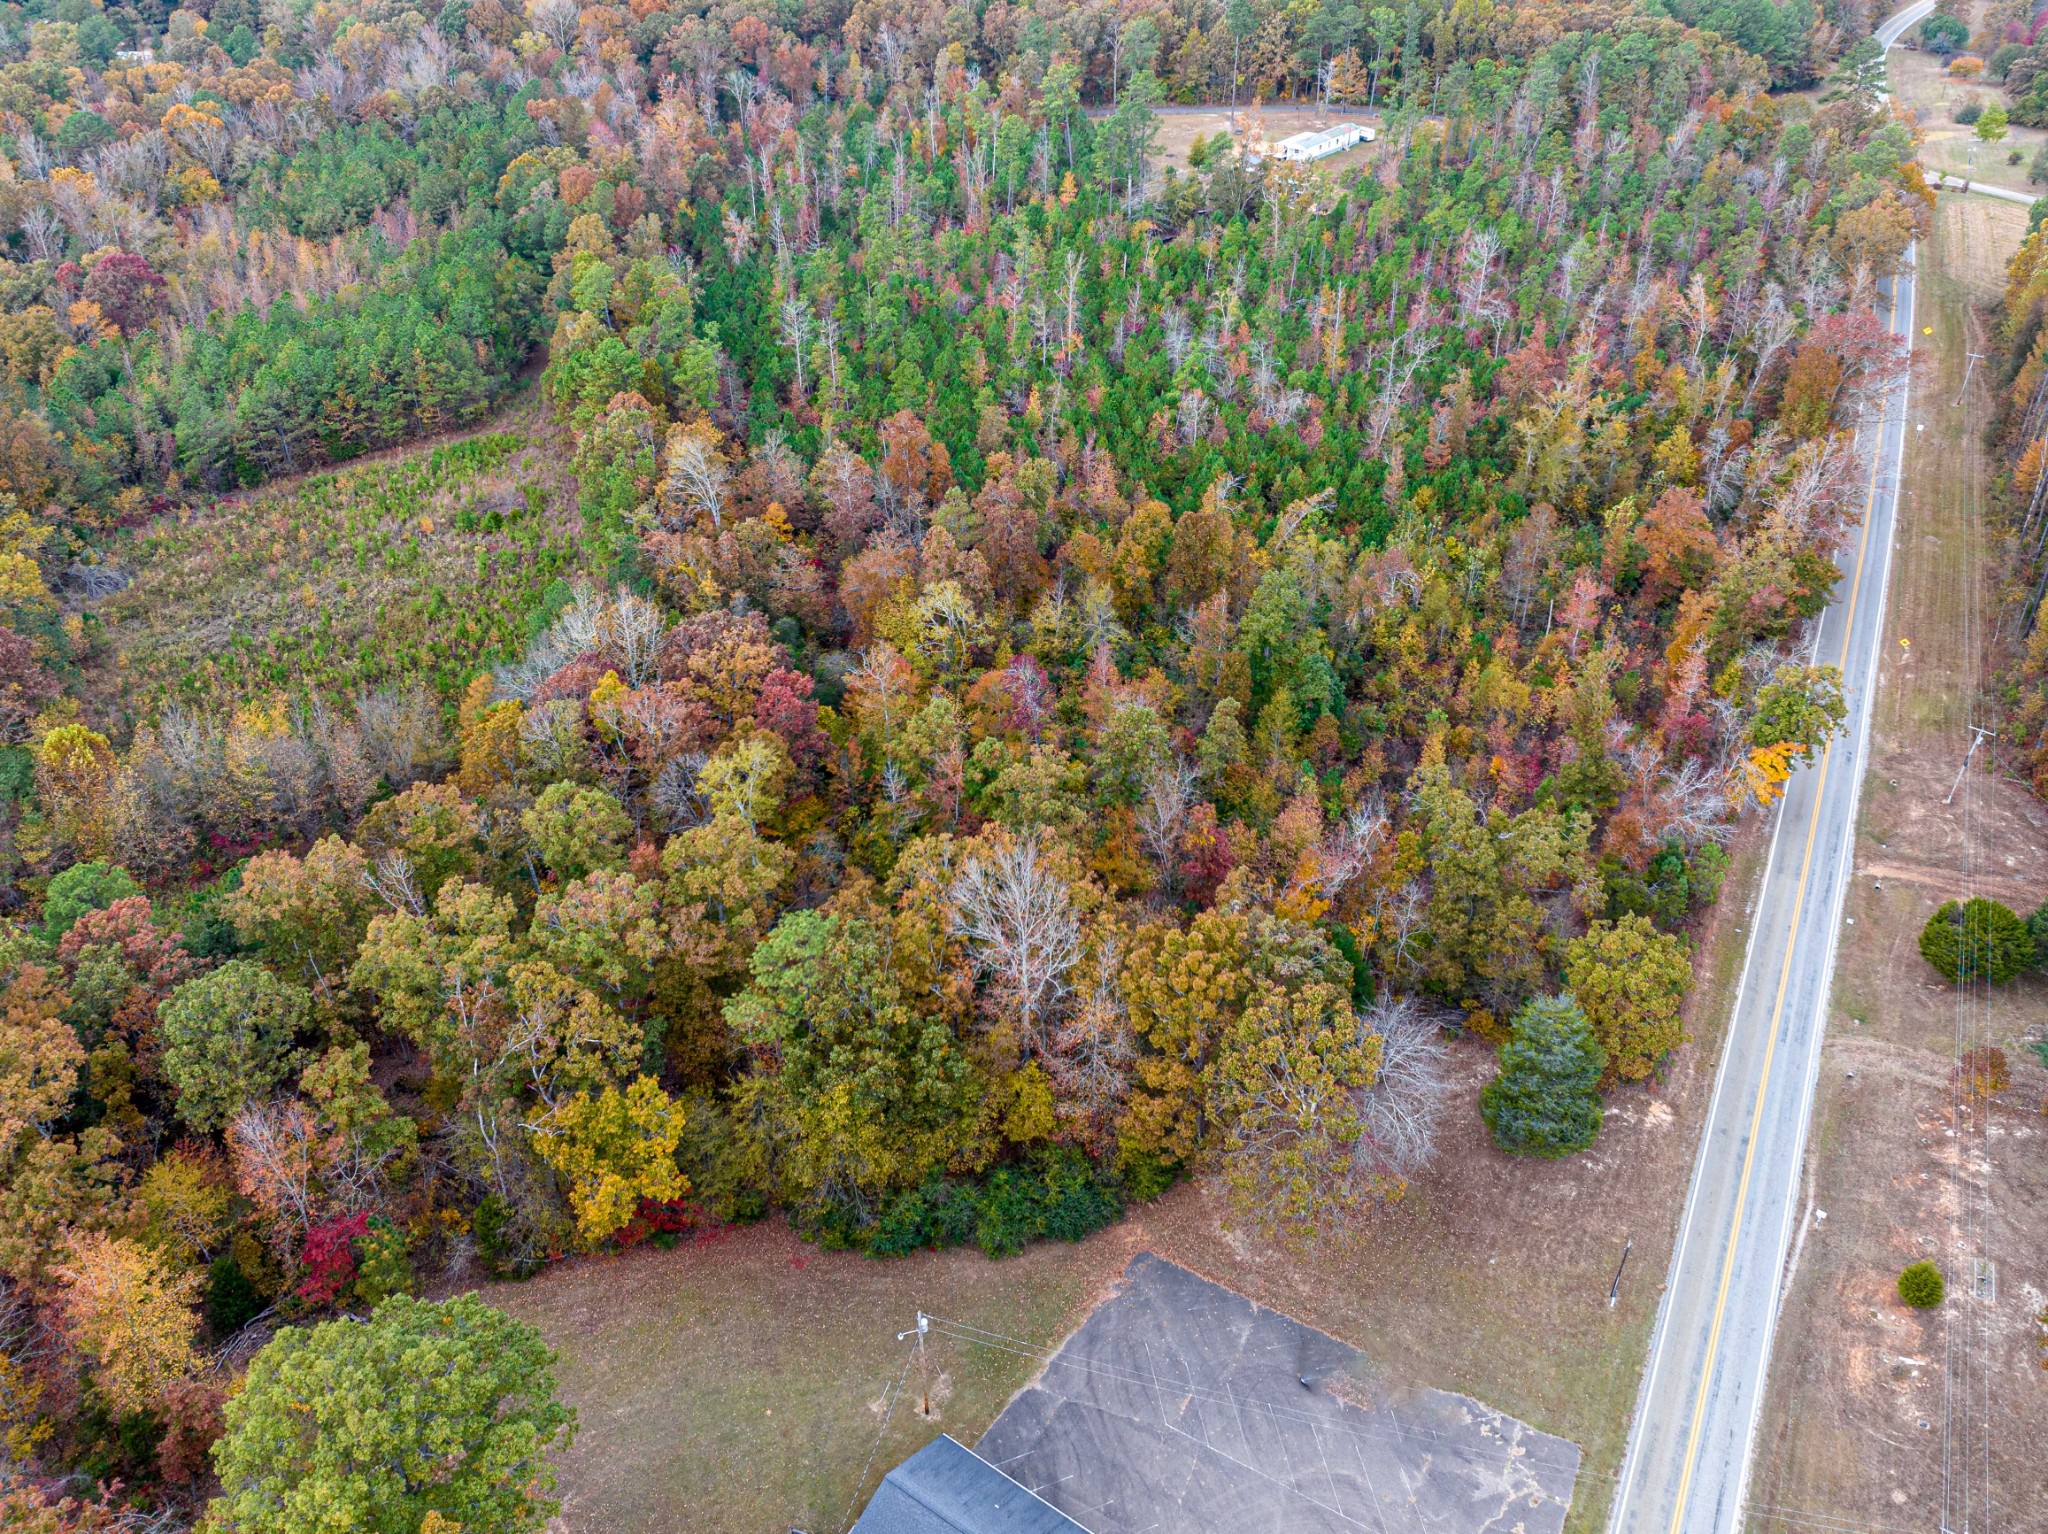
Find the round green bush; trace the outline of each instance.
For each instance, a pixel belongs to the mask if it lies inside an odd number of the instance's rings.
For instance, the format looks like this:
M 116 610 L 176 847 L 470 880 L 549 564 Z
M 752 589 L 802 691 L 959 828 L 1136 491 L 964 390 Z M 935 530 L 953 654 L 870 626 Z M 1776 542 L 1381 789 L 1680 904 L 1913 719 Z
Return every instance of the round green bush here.
M 1901 1272 L 1897 1281 L 1897 1288 L 1900 1299 L 1909 1306 L 1921 1309 L 1937 1308 L 1944 1299 L 1945 1289 L 1943 1277 L 1937 1265 L 1930 1261 L 1921 1261 L 1908 1266 Z
M 1949 982 L 1984 980 L 1994 984 L 2004 984 L 2035 963 L 2035 943 L 2026 921 L 1998 901 L 1980 897 L 1965 902 L 1947 901 L 1930 918 L 1919 940 L 1922 956 Z
M 53 945 L 60 942 L 79 918 L 88 912 L 107 908 L 120 900 L 143 893 L 124 867 L 100 862 L 87 862 L 73 865 L 51 879 L 44 897 L 44 937 Z

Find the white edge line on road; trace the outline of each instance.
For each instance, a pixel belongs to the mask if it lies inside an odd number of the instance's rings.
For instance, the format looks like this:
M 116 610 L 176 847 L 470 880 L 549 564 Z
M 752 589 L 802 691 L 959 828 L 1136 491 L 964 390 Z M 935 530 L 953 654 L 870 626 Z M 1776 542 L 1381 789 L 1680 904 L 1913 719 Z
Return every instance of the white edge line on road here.
M 1873 622 L 1875 630 L 1863 681 L 1861 715 L 1853 754 L 1848 812 L 1837 857 L 1822 985 L 1808 1048 L 1807 1083 L 1795 1144 L 1787 1169 L 1787 1192 L 1779 1238 L 1780 1270 L 1773 1280 L 1770 1315 L 1745 1438 L 1735 1506 L 1739 1519 L 1746 1506 L 1761 1408 L 1768 1394 L 1776 1330 L 1786 1292 L 1783 1253 L 1788 1241 L 1819 1083 L 1817 1066 L 1831 1008 L 1843 911 L 1853 872 L 1861 791 L 1866 771 L 1879 665 L 1882 656 L 1891 569 L 1903 484 L 1903 460 L 1910 409 L 1910 366 L 1898 389 L 1899 433 L 1891 474 L 1890 517 L 1885 533 Z M 1908 247 L 1908 306 L 1903 336 L 1911 352 L 1917 306 L 1917 242 Z M 1876 454 L 1883 457 L 1890 401 L 1879 419 Z M 1843 639 L 1845 661 L 1855 641 L 1853 621 Z
M 1630 1426 L 1608 1525 L 1611 1534 L 1620 1534 L 1631 1485 L 1630 1477 L 1639 1441 L 1634 1431 L 1666 1357 L 1664 1344 L 1673 1292 L 1672 1276 L 1681 1271 L 1692 1231 L 1693 1214 L 1704 1180 L 1701 1172 L 1711 1153 L 1713 1128 L 1722 1094 L 1730 1073 L 1726 1069 L 1736 1023 L 1757 956 L 1761 913 L 1775 868 L 1785 820 L 1783 795 L 1772 812 L 1775 821 L 1764 867 L 1748 917 L 1750 927 L 1743 967 L 1714 1066 L 1715 1081 L 1702 1131 L 1678 1232 L 1678 1239 L 1660 1296 L 1658 1312 Z
M 1632 1487 L 1632 1476 L 1640 1441 L 1636 1430 L 1666 1359 L 1665 1340 L 1670 1323 L 1673 1277 L 1682 1270 L 1692 1232 L 1693 1216 L 1702 1185 L 1701 1171 L 1711 1153 L 1713 1128 L 1728 1073 L 1726 1067 L 1734 1033 L 1758 950 L 1759 918 L 1775 869 L 1785 818 L 1781 799 L 1754 905 L 1748 913 L 1751 929 L 1737 991 L 1729 1012 L 1715 1069 L 1715 1079 L 1679 1227 L 1677 1243 L 1661 1293 L 1647 1357 L 1644 1364 L 1607 1522 L 1610 1534 L 1621 1534 Z M 1882 49 L 1888 53 L 1911 26 L 1936 9 L 1935 0 L 1918 0 L 1874 29 Z M 1860 788 L 1873 695 L 1867 687 L 1859 738 L 1847 844 L 1853 846 L 1854 828 L 1860 808 Z M 1758 1384 L 1740 1484 L 1745 1495 L 1753 1446 L 1756 1409 L 1767 1390 L 1771 1338 L 1767 1336 L 1764 1373 Z M 1902 412 L 1898 458 L 1899 477 L 1893 485 L 1895 528 L 1906 431 Z M 1827 997 L 1831 999 L 1833 971 L 1833 936 L 1840 917 L 1838 907 L 1831 921 Z M 1809 1094 L 1800 1134 L 1801 1162 L 1813 1098 Z M 1892 538 L 1886 539 L 1884 595 L 1888 595 Z M 1882 645 L 1873 645 L 1872 677 Z M 1881 594 L 1878 621 L 1881 639 L 1884 598 Z M 1917 270 L 1913 286 L 1914 306 L 1917 310 Z M 1912 332 L 1910 315 L 1906 333 L 1910 349 Z M 1771 1331 L 1775 1333 L 1776 1303 L 1774 1299 Z M 1796 942 L 1796 932 L 1787 935 L 1788 946 Z M 1880 430 L 1878 452 L 1884 447 Z
M 1711 1152 L 1714 1122 L 1729 1073 L 1726 1068 L 1734 1031 L 1758 951 L 1759 919 L 1777 860 L 1785 819 L 1783 797 L 1774 812 L 1776 821 L 1754 905 L 1747 914 L 1751 927 L 1743 967 L 1715 1066 L 1715 1079 L 1679 1229 L 1678 1240 L 1660 1297 L 1657 1315 L 1618 1474 L 1616 1494 L 1606 1523 L 1611 1534 L 1620 1534 L 1628 1504 L 1639 1441 L 1635 1429 L 1666 1359 L 1664 1346 L 1673 1291 L 1671 1277 L 1681 1271 L 1692 1232 L 1692 1218 L 1704 1179 L 1699 1175 Z M 1852 847 L 1875 687 L 1867 682 L 1859 734 L 1846 847 Z M 1746 1494 L 1757 1408 L 1766 1392 L 1772 1338 L 1767 1335 L 1763 1373 L 1752 1406 L 1751 1435 L 1745 1447 L 1743 1474 L 1739 1483 Z M 1841 892 L 1847 884 L 1839 880 L 1838 895 L 1831 917 L 1826 990 L 1823 999 L 1823 1017 L 1832 991 L 1835 935 L 1839 925 Z M 1895 462 L 1893 520 L 1896 525 L 1896 498 L 1902 486 L 1906 390 L 1902 385 L 1900 440 Z M 1887 537 L 1878 614 L 1878 635 L 1882 638 L 1884 599 L 1888 592 L 1892 538 Z M 1800 1153 L 1794 1164 L 1803 1163 L 1804 1146 L 1813 1103 L 1809 1092 L 1798 1138 Z M 1912 285 L 1912 303 L 1905 334 L 1911 348 L 1912 313 L 1917 311 L 1917 269 Z M 1873 644 L 1869 675 L 1873 680 L 1882 644 Z M 1907 12 L 1900 34 L 1918 18 L 1919 5 Z M 1778 1302 L 1774 1298 L 1771 1331 L 1774 1336 Z M 1883 427 L 1881 421 L 1877 453 L 1883 452 Z M 1796 944 L 1797 932 L 1787 935 L 1788 946 Z M 1934 10 L 1933 0 L 1924 0 L 1926 13 Z M 1897 36 L 1885 43 L 1881 30 L 1878 38 L 1890 49 Z M 1853 629 L 1845 639 L 1845 651 L 1853 639 Z M 1916 255 L 1917 245 L 1909 248 L 1909 257 Z

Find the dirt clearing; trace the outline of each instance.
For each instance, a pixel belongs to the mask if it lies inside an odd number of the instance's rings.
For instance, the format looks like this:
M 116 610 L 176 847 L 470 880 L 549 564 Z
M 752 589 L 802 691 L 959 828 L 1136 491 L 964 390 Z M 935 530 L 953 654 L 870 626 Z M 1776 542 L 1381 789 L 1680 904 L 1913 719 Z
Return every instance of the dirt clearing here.
M 1241 130 L 1255 126 L 1269 146 L 1297 133 L 1322 130 L 1346 121 L 1373 128 L 1376 133 L 1384 128 L 1380 113 L 1362 108 L 1333 106 L 1319 114 L 1313 108 L 1294 106 L 1253 108 L 1246 104 L 1236 110 Z M 1188 152 L 1196 139 L 1228 138 L 1231 116 L 1229 106 L 1192 108 L 1162 108 L 1155 112 L 1159 127 L 1158 145 L 1161 162 L 1185 173 L 1189 166 Z M 1380 142 L 1356 146 L 1315 163 L 1337 174 L 1356 167 L 1377 164 L 1386 147 Z
M 1836 1527 L 2037 1527 L 2048 1500 L 2048 1372 L 2041 1367 L 2048 1274 L 2040 1233 L 2048 1223 L 2048 1078 L 2025 1047 L 2048 1022 L 2048 983 L 2036 976 L 1960 997 L 1918 955 L 1918 933 L 1942 900 L 1981 892 L 2027 911 L 2048 896 L 2048 810 L 1983 753 L 1948 805 L 1975 724 L 1998 725 L 1979 705 L 1991 613 L 1980 500 L 1988 469 L 1980 435 L 1989 410 L 1982 365 L 1960 405 L 1966 352 L 1989 352 L 1982 309 L 2002 291 L 2004 263 L 2025 231 L 2025 209 L 1974 198 L 1942 197 L 1934 235 L 1920 250 L 1919 345 L 1884 654 L 1858 838 L 1856 880 L 1848 898 L 1808 1167 L 1810 1193 L 1780 1330 L 1751 1486 L 1750 1528 L 1800 1534 L 1817 1515 Z M 1956 1056 L 1963 1046 L 2003 1048 L 2012 1082 L 1987 1104 L 1959 1102 Z M 1914 1312 L 1896 1298 L 1898 1271 L 1925 1257 L 1943 1266 L 1950 1298 L 1940 1310 Z

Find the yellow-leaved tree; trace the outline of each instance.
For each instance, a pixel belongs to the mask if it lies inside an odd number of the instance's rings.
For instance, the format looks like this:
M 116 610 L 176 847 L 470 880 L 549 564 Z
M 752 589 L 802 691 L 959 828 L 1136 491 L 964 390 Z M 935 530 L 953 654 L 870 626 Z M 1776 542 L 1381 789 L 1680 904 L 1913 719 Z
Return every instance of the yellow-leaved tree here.
M 1794 765 L 1801 753 L 1796 745 L 1784 741 L 1752 747 L 1739 764 L 1731 780 L 1730 800 L 1738 810 L 1753 799 L 1760 808 L 1768 808 L 1781 797 Z
M 535 1128 L 535 1143 L 540 1156 L 563 1179 L 581 1238 L 593 1246 L 617 1232 L 633 1218 L 642 1199 L 664 1202 L 683 1197 L 690 1185 L 677 1168 L 674 1153 L 684 1126 L 684 1113 L 651 1077 L 641 1075 L 622 1092 L 608 1086 L 599 1096 L 580 1091 L 565 1099 Z
M 93 1364 L 93 1382 L 110 1407 L 122 1415 L 150 1409 L 165 1388 L 190 1373 L 194 1360 L 192 1342 L 199 1320 L 192 1306 L 202 1284 L 198 1273 L 177 1274 L 157 1253 L 133 1241 L 97 1232 L 79 1232 L 71 1238 L 67 1262 L 54 1270 L 64 1287 L 60 1301 L 65 1329 L 75 1349 Z
M 116 763 L 108 738 L 80 724 L 64 724 L 50 730 L 36 749 L 34 768 L 38 796 L 49 817 L 53 833 L 86 860 L 106 858 L 112 846 L 111 802 Z

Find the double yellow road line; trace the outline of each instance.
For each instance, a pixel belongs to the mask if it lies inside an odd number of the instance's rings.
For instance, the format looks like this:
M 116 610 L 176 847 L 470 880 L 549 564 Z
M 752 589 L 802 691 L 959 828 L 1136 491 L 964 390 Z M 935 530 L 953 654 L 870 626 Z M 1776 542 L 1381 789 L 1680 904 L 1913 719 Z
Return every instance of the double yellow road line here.
M 1823 747 L 1784 956 L 1778 981 L 1761 1073 L 1757 1087 L 1730 1230 L 1670 1526 L 1670 1534 L 1681 1534 L 1697 1457 L 1753 1173 L 1755 1158 L 1807 893 L 1832 756 L 1833 739 Z M 1868 485 L 1861 536 L 1846 607 L 1841 660 L 1845 669 L 1853 639 L 1884 448 L 1885 424 L 1881 415 Z M 1897 293 L 1895 284 L 1887 319 L 1888 331 L 1896 321 Z M 1866 693 L 1861 705 L 1867 710 L 1874 700 Z M 1756 1388 L 1762 1393 L 1768 1381 L 1759 1378 Z M 1853 823 L 1844 834 L 1854 836 Z

